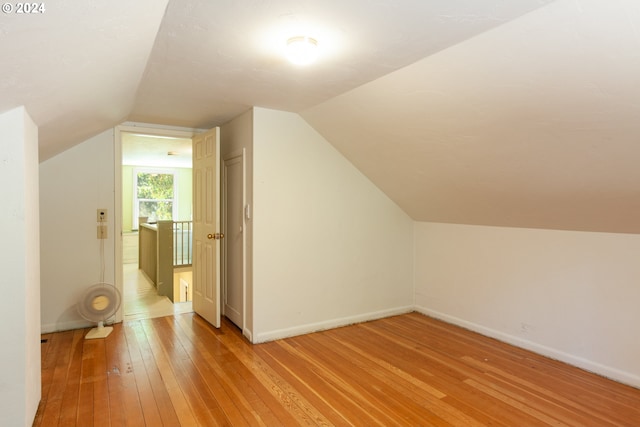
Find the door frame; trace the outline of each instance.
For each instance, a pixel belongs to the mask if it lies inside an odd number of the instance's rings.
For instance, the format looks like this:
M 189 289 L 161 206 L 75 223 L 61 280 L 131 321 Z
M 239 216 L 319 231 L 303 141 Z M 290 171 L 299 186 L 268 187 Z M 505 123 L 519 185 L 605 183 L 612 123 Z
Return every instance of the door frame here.
M 246 326 L 247 310 L 247 222 L 249 219 L 247 215 L 249 207 L 247 201 L 247 194 L 246 183 L 247 179 L 246 160 L 246 148 L 241 148 L 222 156 L 221 162 L 222 174 L 225 175 L 225 163 L 230 160 L 240 157 L 242 169 L 242 183 L 241 181 L 243 214 L 242 253 L 242 332 L 245 337 L 248 330 Z M 221 311 L 224 316 L 224 303 L 228 285 L 227 278 L 228 260 L 227 239 L 222 239 L 222 252 L 221 256 L 222 260 L 221 295 Z M 228 186 L 226 176 L 223 177 L 223 183 L 221 186 L 221 200 L 222 230 L 228 235 L 227 223 L 228 213 L 227 208 L 228 204 L 227 202 Z
M 164 137 L 191 138 L 195 135 L 202 132 L 202 129 L 185 128 L 166 126 L 156 126 L 148 124 L 140 124 L 127 122 L 115 127 L 114 132 L 114 208 L 113 216 L 114 224 L 114 236 L 115 288 L 124 296 L 123 258 L 122 225 L 122 133 L 136 133 L 155 136 Z M 116 313 L 116 322 L 122 322 L 124 318 L 124 304 L 121 304 Z

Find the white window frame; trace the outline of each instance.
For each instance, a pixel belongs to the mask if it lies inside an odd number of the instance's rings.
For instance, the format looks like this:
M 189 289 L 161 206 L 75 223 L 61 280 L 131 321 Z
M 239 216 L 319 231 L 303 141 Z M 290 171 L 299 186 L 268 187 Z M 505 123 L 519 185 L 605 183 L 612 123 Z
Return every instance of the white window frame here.
M 172 212 L 172 218 L 177 218 L 178 212 L 178 176 L 179 178 L 178 170 L 173 168 L 159 168 L 137 167 L 133 169 L 133 215 L 132 228 L 135 230 L 139 229 L 139 200 L 137 196 L 137 177 L 139 173 L 147 173 L 154 174 L 152 173 L 173 175 L 173 189 Z

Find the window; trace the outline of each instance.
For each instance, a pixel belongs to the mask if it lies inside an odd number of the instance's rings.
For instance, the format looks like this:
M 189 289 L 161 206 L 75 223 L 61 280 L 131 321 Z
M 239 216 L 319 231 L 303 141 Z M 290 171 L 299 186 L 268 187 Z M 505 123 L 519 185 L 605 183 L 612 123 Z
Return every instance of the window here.
M 173 219 L 177 210 L 176 187 L 177 189 L 177 174 L 171 170 L 162 170 L 138 169 L 134 171 L 134 216 L 133 220 L 134 228 L 138 228 L 138 217 L 148 217 L 148 222 L 152 223 L 158 220 L 169 220 Z

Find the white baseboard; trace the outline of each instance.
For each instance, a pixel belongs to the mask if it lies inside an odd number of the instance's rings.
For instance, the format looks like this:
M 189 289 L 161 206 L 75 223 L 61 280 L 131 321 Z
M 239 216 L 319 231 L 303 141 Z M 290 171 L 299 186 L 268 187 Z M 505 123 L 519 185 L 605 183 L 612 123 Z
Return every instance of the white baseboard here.
M 340 318 L 314 323 L 301 325 L 283 329 L 259 333 L 255 335 L 255 344 L 315 332 L 378 319 L 395 315 L 408 313 L 414 311 L 413 305 L 391 309 Z
M 242 332 L 245 337 L 249 342 L 253 343 L 253 335 L 251 330 L 247 328 L 243 328 Z
M 416 306 L 415 311 L 423 314 L 464 328 L 495 339 L 536 353 L 577 367 L 582 369 L 631 386 L 636 388 L 640 388 L 640 376 L 639 376 L 604 365 L 540 344 L 511 335 L 471 322 L 430 309 Z
M 41 325 L 41 333 L 50 333 L 69 330 L 80 329 L 89 327 L 93 327 L 96 325 L 85 320 L 75 320 L 73 321 L 62 322 L 58 323 L 44 324 Z

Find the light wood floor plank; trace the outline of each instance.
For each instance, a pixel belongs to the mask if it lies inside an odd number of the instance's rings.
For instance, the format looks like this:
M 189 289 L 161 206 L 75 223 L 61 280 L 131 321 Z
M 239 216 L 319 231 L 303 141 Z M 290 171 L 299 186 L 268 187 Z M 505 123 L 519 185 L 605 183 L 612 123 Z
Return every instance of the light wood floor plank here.
M 296 337 L 294 341 L 295 347 L 285 340 L 275 343 L 279 346 L 289 349 L 291 356 L 302 360 L 305 365 L 309 366 L 314 375 L 334 387 L 335 392 L 326 394 L 325 399 L 336 404 L 341 400 L 348 402 L 350 408 L 359 407 L 379 421 L 381 425 L 415 425 L 421 421 L 431 425 L 446 425 L 443 420 L 428 411 L 421 413 L 421 407 L 414 402 L 403 399 L 387 388 L 385 383 L 370 374 L 368 369 L 363 369 L 352 363 L 351 358 L 344 358 L 336 353 L 328 346 L 319 345 L 317 340 L 312 339 L 316 334 L 309 336 Z M 348 412 L 342 412 L 349 417 L 351 423 L 366 422 L 360 418 L 359 414 L 354 416 Z M 317 387 L 316 383 L 309 380 L 315 377 L 306 375 L 309 386 L 313 389 Z M 339 394 L 340 399 L 335 399 L 335 394 Z
M 253 392 L 239 375 L 235 375 L 235 369 L 225 369 L 226 366 L 238 366 L 237 361 L 229 352 L 222 352 L 220 346 L 199 339 L 191 328 L 185 328 L 178 319 L 165 318 L 169 325 L 189 354 L 194 364 L 201 373 L 213 395 L 232 425 L 263 426 L 267 425 L 262 419 L 257 412 L 252 409 L 252 405 L 249 399 L 254 401 Z
M 500 413 L 508 425 L 538 425 L 542 422 L 533 415 L 534 411 L 527 407 L 523 408 L 508 403 L 507 399 L 496 393 L 487 393 L 469 383 L 469 378 L 476 378 L 479 373 L 474 367 L 469 366 L 460 360 L 459 355 L 463 354 L 461 349 L 450 349 L 443 351 L 448 346 L 440 341 L 428 342 L 418 335 L 422 331 L 409 328 L 402 334 L 396 334 L 392 331 L 401 329 L 392 325 L 398 320 L 392 318 L 375 325 L 366 324 L 361 326 L 383 339 L 392 341 L 398 346 L 405 349 L 411 355 L 410 359 L 424 357 L 423 363 L 434 367 L 440 378 L 443 389 L 449 394 L 454 395 L 465 394 L 474 407 L 492 408 L 488 415 Z
M 196 426 L 198 423 L 192 412 L 191 408 L 185 396 L 180 387 L 171 367 L 167 356 L 160 346 L 153 338 L 150 345 L 158 371 L 162 373 L 162 380 L 171 401 L 174 409 L 179 420 L 179 425 L 184 426 L 191 425 Z
M 220 330 L 211 327 L 200 317 L 192 313 L 154 319 L 129 321 L 115 326 L 112 334 L 104 340 L 84 341 L 85 330 L 42 335 L 49 341 L 42 344 L 42 400 L 33 426 L 126 426 L 145 427 L 168 426 L 419 426 L 640 426 L 640 389 L 636 389 L 416 313 L 403 315 L 258 345 L 249 344 L 237 328 L 224 318 Z
M 364 353 L 357 347 L 343 341 L 332 340 L 332 346 L 344 359 L 349 359 L 384 383 L 396 393 L 419 404 L 427 406 L 441 418 L 450 424 L 459 425 L 464 425 L 469 427 L 486 425 L 484 420 L 478 420 L 451 406 L 444 403 L 441 399 L 447 395 L 424 382 L 417 379 L 408 373 L 368 353 Z
M 214 334 L 216 338 L 232 352 L 238 359 L 276 400 L 281 409 L 291 417 L 294 420 L 283 425 L 330 425 L 323 415 L 318 411 L 303 397 L 268 364 L 256 354 L 255 348 L 249 344 L 236 334 L 222 333 Z M 230 322 L 224 321 L 229 328 L 234 329 Z M 196 324 L 203 325 L 202 319 L 198 318 Z
M 70 350 L 70 357 L 66 366 L 67 371 L 65 387 L 62 399 L 58 425 L 62 427 L 71 427 L 77 425 L 78 415 L 80 385 L 83 373 L 82 369 L 83 357 L 83 338 L 86 331 L 82 330 L 75 330 L 73 336 Z M 47 424 L 42 425 L 47 426 Z
M 147 339 L 140 322 L 129 322 L 124 325 L 124 330 L 131 360 L 131 368 L 134 373 L 138 395 L 145 423 L 147 426 L 156 425 L 161 426 L 162 424 L 160 412 L 153 391 L 146 367 L 143 349 L 149 345 Z M 146 360 L 148 364 L 154 361 Z
M 187 318 L 183 316 L 179 318 L 183 329 L 192 331 L 204 345 L 217 348 L 212 354 L 218 355 L 217 359 L 224 364 L 223 368 L 242 379 L 249 388 L 247 395 L 251 398 L 252 408 L 265 421 L 268 426 L 279 425 L 299 425 L 294 415 L 284 407 L 279 399 L 281 390 L 275 388 L 275 384 L 263 381 L 266 377 L 254 373 L 262 373 L 263 360 L 257 358 L 254 351 L 257 347 L 251 345 L 244 340 L 238 329 L 228 322 L 229 328 L 223 328 L 221 333 L 211 327 L 198 316 Z
M 120 426 L 131 427 L 137 425 L 143 425 L 144 421 L 136 387 L 135 379 L 131 365 L 126 339 L 122 330 L 123 324 L 114 325 L 113 337 L 105 341 L 106 363 L 108 380 L 110 420 L 112 426 Z
M 56 426 L 58 423 L 68 372 L 68 367 L 74 334 L 72 330 L 62 333 L 53 335 L 49 334 L 46 342 L 42 368 L 42 401 L 47 402 L 46 411 L 38 411 L 38 415 L 34 424 L 37 422 L 47 425 Z
M 209 389 L 177 338 L 174 334 L 167 330 L 166 324 L 161 324 L 147 319 L 144 326 L 149 337 L 149 342 L 155 346 L 156 352 L 161 351 L 165 356 L 168 363 L 198 425 L 205 426 L 214 426 L 225 425 L 227 421 L 215 400 L 212 396 Z
M 93 398 L 93 423 L 94 427 L 111 427 L 110 409 L 111 403 L 109 399 L 109 395 L 107 371 L 105 340 L 96 340 L 96 350 L 94 360 Z
M 76 425 L 81 426 L 93 426 L 94 422 L 94 389 L 93 384 L 95 380 L 95 356 L 97 341 L 88 341 L 84 343 L 84 350 L 82 354 L 81 373 L 79 388 L 79 394 L 77 408 L 77 420 Z
M 474 418 L 466 411 L 461 410 L 455 405 L 451 405 L 445 401 L 449 393 L 454 394 L 464 394 L 463 385 L 459 373 L 452 369 L 452 365 L 444 363 L 440 365 L 423 349 L 407 345 L 403 347 L 401 337 L 377 335 L 373 335 L 366 329 L 371 325 L 356 325 L 356 327 L 344 328 L 329 332 L 339 337 L 338 341 L 347 347 L 354 347 L 367 354 L 376 356 L 382 361 L 377 363 L 392 367 L 391 372 L 399 371 L 408 373 L 415 378 L 409 384 L 424 383 L 424 391 L 419 395 L 426 406 L 430 402 L 430 409 L 439 413 L 441 418 L 448 420 L 452 425 L 495 425 L 496 421 L 484 416 Z M 434 393 L 440 397 L 441 406 L 434 405 L 438 400 L 431 399 Z M 485 406 L 485 402 L 479 403 L 480 406 Z
M 372 425 L 382 425 L 379 421 L 369 415 L 366 409 L 356 406 L 338 386 L 325 378 L 317 377 L 312 366 L 308 366 L 305 360 L 298 355 L 278 346 L 261 345 L 258 350 L 259 356 L 277 372 L 279 376 L 293 386 L 309 404 L 315 407 L 336 424 L 351 425 L 349 411 L 353 412 L 356 416 L 360 416 L 363 423 L 368 422 Z
M 159 344 L 163 347 L 164 351 L 171 355 L 169 362 L 175 375 L 180 388 L 191 408 L 191 410 L 199 425 L 206 426 L 218 426 L 228 424 L 228 421 L 222 412 L 219 406 L 213 397 L 209 388 L 197 368 L 191 360 L 189 354 L 175 334 L 169 333 L 165 330 L 156 328 L 157 335 L 159 339 Z
M 162 379 L 162 372 L 159 370 L 157 362 L 151 348 L 150 342 L 154 341 L 155 337 L 148 332 L 146 326 L 146 322 L 141 322 L 142 328 L 144 332 L 144 337 L 140 331 L 136 331 L 136 335 L 139 339 L 142 358 L 153 395 L 159 415 L 163 425 L 176 425 L 179 423 L 177 415 L 171 403 L 171 399 Z

